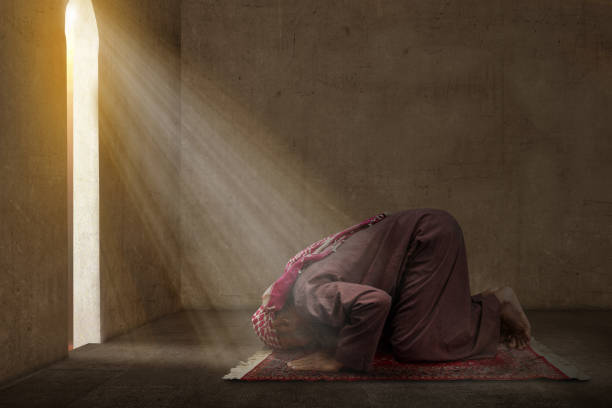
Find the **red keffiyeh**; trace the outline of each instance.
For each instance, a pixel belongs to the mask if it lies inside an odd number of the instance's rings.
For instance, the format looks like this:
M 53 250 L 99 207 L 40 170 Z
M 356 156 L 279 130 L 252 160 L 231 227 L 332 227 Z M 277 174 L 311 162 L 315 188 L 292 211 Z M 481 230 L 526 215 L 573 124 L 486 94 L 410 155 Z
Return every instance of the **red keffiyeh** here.
M 274 319 L 277 312 L 282 309 L 293 285 L 299 274 L 308 265 L 324 258 L 339 247 L 349 236 L 358 231 L 368 227 L 380 221 L 386 217 L 386 213 L 382 213 L 365 220 L 360 223 L 335 234 L 331 235 L 312 244 L 301 251 L 289 260 L 285 267 L 283 275 L 273 283 L 263 296 L 265 297 L 269 290 L 269 299 L 262 304 L 252 316 L 252 324 L 256 333 L 264 343 L 273 348 L 282 348 L 275 330 L 271 327 L 271 323 Z

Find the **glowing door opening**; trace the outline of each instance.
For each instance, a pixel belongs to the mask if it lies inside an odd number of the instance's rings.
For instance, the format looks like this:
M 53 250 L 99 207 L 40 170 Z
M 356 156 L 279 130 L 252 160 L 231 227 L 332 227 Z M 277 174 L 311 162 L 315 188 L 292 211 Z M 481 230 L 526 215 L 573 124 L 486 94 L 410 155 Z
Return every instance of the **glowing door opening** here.
M 65 21 L 65 30 L 67 50 L 68 145 L 68 164 L 69 218 L 71 225 L 69 229 L 69 237 L 72 273 L 72 313 L 71 332 L 72 344 L 68 348 L 75 348 L 88 343 L 97 343 L 101 341 L 100 319 L 99 216 L 99 168 L 98 135 L 98 55 L 99 43 L 97 23 L 91 0 L 70 0 L 66 8 Z

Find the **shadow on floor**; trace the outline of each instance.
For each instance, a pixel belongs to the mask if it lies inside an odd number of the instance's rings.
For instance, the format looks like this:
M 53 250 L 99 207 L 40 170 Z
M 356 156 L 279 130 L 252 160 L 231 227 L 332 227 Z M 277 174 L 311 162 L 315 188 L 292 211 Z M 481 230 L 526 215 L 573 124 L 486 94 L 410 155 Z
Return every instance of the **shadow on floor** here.
M 491 407 L 499 406 L 542 407 L 612 407 L 612 381 L 609 374 L 612 363 L 612 311 L 578 311 L 564 312 L 530 311 L 528 315 L 534 328 L 534 337 L 560 355 L 568 359 L 592 377 L 588 382 L 557 382 L 547 380 L 478 382 L 474 381 L 418 382 L 384 381 L 370 382 L 232 382 L 220 378 L 241 360 L 245 360 L 262 346 L 250 327 L 250 311 L 189 311 L 177 313 L 141 327 L 102 344 L 90 344 L 74 350 L 68 358 L 0 388 L 0 407 L 123 407 L 285 407 L 412 407 L 450 406 Z

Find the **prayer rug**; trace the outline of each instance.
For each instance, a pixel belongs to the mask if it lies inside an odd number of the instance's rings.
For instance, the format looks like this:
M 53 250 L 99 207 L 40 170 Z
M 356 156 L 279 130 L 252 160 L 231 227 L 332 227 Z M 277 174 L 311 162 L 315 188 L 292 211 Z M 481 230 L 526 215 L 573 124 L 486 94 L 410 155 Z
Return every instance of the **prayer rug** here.
M 313 381 L 349 381 L 394 380 L 438 381 L 459 380 L 522 380 L 539 379 L 564 380 L 589 380 L 588 376 L 532 338 L 529 346 L 522 350 L 511 349 L 501 343 L 494 358 L 441 362 L 398 363 L 389 352 L 378 351 L 374 359 L 371 372 L 366 373 L 344 370 L 337 372 L 303 371 L 294 370 L 287 366 L 287 362 L 305 356 L 304 351 L 283 351 L 268 349 L 259 351 L 245 362 L 232 369 L 223 379 L 229 379 L 247 381 L 290 381 L 294 380 Z

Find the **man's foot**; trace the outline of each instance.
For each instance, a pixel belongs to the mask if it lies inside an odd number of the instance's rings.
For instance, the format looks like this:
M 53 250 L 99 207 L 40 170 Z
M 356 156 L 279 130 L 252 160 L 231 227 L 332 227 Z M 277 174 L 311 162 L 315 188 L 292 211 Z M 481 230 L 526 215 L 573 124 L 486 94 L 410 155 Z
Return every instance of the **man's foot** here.
M 503 287 L 492 292 L 497 298 L 501 305 L 501 309 L 500 313 L 502 322 L 502 337 L 507 345 L 512 348 L 522 349 L 528 344 L 531 338 L 531 326 L 526 316 L 514 291 L 509 287 Z

